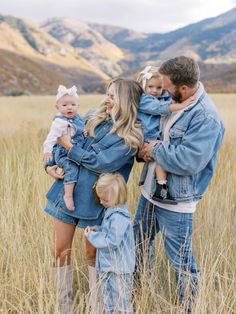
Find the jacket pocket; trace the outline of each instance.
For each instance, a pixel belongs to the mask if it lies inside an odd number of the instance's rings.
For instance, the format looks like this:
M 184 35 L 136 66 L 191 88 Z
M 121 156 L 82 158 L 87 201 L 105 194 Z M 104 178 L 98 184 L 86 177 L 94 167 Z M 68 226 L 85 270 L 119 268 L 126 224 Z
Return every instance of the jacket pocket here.
M 95 143 L 91 145 L 92 148 L 97 154 L 102 151 L 108 148 L 109 146 L 101 142 L 97 142 L 99 143 Z
M 169 130 L 169 134 L 171 142 L 171 143 L 176 144 L 180 144 L 182 141 L 182 139 L 186 131 L 186 128 L 184 127 L 179 126 L 175 126 Z
M 179 200 L 183 199 L 188 199 L 192 197 L 193 197 L 194 193 L 193 189 L 192 178 L 191 176 L 180 176 L 172 174 L 169 174 L 167 179 L 169 187 L 169 192 L 172 198 L 173 197 L 175 199 L 179 199 Z

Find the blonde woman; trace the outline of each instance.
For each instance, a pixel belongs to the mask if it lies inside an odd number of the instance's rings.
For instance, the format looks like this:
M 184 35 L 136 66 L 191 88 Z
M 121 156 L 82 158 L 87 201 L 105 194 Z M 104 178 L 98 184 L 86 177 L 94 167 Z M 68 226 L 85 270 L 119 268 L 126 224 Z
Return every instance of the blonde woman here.
M 130 214 L 127 205 L 127 187 L 124 179 L 119 173 L 107 173 L 100 176 L 96 186 L 96 191 L 101 203 L 106 209 L 103 221 L 101 226 L 91 227 L 87 227 L 84 232 L 87 239 L 93 246 L 97 248 L 96 257 L 96 267 L 99 277 L 99 286 L 101 289 L 105 313 L 132 313 L 131 295 L 132 279 L 132 274 L 134 270 L 135 262 L 135 247 L 133 229 L 131 225 Z
M 73 238 L 76 227 L 85 228 L 88 226 L 100 225 L 104 214 L 104 206 L 96 201 L 94 195 L 93 186 L 101 173 L 110 172 L 119 172 L 127 181 L 131 170 L 134 159 L 134 155 L 143 143 L 143 137 L 140 125 L 137 121 L 137 109 L 142 92 L 142 88 L 135 81 L 123 79 L 115 79 L 108 85 L 106 98 L 97 111 L 88 120 L 86 126 L 88 133 L 84 146 L 76 145 L 71 144 L 69 135 L 61 137 L 59 142 L 64 148 L 68 150 L 68 158 L 80 167 L 77 182 L 74 189 L 74 200 L 75 210 L 69 211 L 66 207 L 63 198 L 63 180 L 57 180 L 52 186 L 47 194 L 48 201 L 45 210 L 50 215 L 54 218 L 54 248 L 55 268 L 54 268 L 57 291 L 59 311 L 62 313 L 70 313 L 71 309 L 72 277 L 72 269 L 70 261 L 70 256 Z M 96 278 L 95 261 L 95 249 L 92 248 L 87 241 L 87 253 L 89 269 L 89 277 L 90 289 L 94 286 Z M 57 165 L 51 167 L 47 167 L 47 172 L 56 179 L 62 179 L 63 176 L 56 173 Z M 94 301 L 91 305 L 93 311 L 95 306 Z M 92 296 L 91 300 L 97 299 Z

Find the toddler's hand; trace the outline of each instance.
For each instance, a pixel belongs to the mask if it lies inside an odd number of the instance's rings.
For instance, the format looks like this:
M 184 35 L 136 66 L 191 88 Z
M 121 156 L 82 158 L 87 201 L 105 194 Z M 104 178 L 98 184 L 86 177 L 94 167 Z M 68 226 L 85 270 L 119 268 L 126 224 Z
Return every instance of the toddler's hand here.
M 87 237 L 88 233 L 91 231 L 96 231 L 96 227 L 94 226 L 87 226 L 84 231 L 84 236 Z
M 188 106 L 196 100 L 196 97 L 194 96 L 192 96 L 190 97 L 184 101 L 180 103 L 179 104 L 179 108 L 182 109 Z
M 84 232 L 84 236 L 87 237 L 89 232 L 90 232 L 90 227 L 89 226 L 85 228 Z
M 44 164 L 46 164 L 50 161 L 52 160 L 52 153 L 51 153 L 47 152 L 49 153 L 44 153 L 43 156 L 43 160 Z

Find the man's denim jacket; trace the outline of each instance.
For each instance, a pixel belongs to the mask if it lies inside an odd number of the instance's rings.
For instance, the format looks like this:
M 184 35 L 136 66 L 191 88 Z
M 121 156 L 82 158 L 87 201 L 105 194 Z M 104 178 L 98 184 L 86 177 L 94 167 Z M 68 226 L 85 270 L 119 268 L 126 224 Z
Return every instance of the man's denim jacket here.
M 224 134 L 224 127 L 222 122 L 212 101 L 203 89 L 203 92 L 195 104 L 186 108 L 183 113 L 171 127 L 169 131 L 170 140 L 157 143 L 152 149 L 151 154 L 155 161 L 160 165 L 168 172 L 167 178 L 170 196 L 175 200 L 180 202 L 187 201 L 195 201 L 200 199 L 205 191 L 213 175 L 214 170 L 218 153 Z M 141 175 L 140 184 L 143 184 L 146 177 L 147 168 L 145 166 Z
M 63 198 L 64 193 L 63 180 L 56 180 L 46 195 L 49 202 L 48 207 L 50 203 L 59 210 L 69 215 L 80 219 L 79 226 L 84 227 L 98 223 L 97 218 L 101 221 L 104 208 L 101 204 L 96 203 L 93 192 L 93 186 L 101 173 L 110 172 L 119 172 L 125 179 L 127 182 L 134 160 L 134 150 L 126 146 L 124 140 L 115 133 L 110 133 L 112 126 L 112 120 L 108 119 L 97 126 L 95 130 L 95 137 L 89 136 L 86 139 L 83 148 L 78 144 L 73 146 L 68 153 L 68 158 L 79 166 L 79 171 L 77 184 L 75 185 L 73 197 L 74 196 L 75 210 L 71 211 L 67 210 Z
M 135 246 L 133 230 L 131 223 L 129 211 L 127 205 L 118 205 L 117 207 L 111 208 L 106 209 L 104 218 L 100 227 L 96 226 L 96 232 L 92 231 L 88 233 L 88 239 L 93 246 L 97 248 L 96 257 L 96 267 L 98 271 L 114 272 L 118 274 L 131 273 L 134 271 L 135 261 Z

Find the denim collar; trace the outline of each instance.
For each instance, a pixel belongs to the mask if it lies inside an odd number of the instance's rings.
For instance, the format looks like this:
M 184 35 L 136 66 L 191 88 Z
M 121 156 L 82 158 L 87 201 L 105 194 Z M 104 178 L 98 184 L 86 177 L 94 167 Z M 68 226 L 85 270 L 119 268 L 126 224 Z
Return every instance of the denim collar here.
M 107 218 L 113 214 L 116 213 L 120 213 L 127 217 L 130 217 L 130 214 L 128 208 L 126 204 L 120 204 L 115 207 L 110 207 L 105 210 L 105 217 Z

